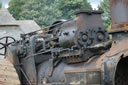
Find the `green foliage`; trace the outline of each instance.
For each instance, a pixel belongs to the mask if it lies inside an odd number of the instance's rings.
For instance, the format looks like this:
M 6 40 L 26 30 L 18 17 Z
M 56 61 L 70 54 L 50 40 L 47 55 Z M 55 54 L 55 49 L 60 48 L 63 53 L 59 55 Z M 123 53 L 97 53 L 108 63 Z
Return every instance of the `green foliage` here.
M 26 2 L 27 3 L 28 0 L 11 0 L 9 3 L 9 8 L 8 9 L 11 14 L 12 14 L 15 19 L 19 19 L 20 15 L 20 12 L 23 11 L 23 6 Z
M 72 18 L 75 12 L 81 9 L 92 9 L 92 8 L 90 4 L 90 3 L 87 2 L 87 0 L 56 0 L 57 6 L 58 9 L 62 11 L 62 17 L 66 19 Z
M 105 11 L 104 12 L 102 16 L 102 18 L 104 22 L 105 27 L 111 29 L 109 27 L 111 23 L 110 16 L 110 11 L 109 0 L 103 0 L 100 4 L 98 8 L 101 10 Z
M 0 8 L 2 8 L 2 3 L 0 1 Z
M 61 16 L 61 11 L 59 11 L 59 10 L 54 8 L 53 6 L 54 4 L 53 5 L 54 1 L 53 3 L 54 0 L 30 0 L 32 1 L 28 1 L 28 3 L 23 6 L 24 10 L 20 13 L 20 19 L 28 19 L 32 20 L 33 19 L 34 20 L 42 27 L 50 25 L 50 24 L 54 22 L 52 21 L 56 21 L 57 18 L 58 20 Z
M 108 32 L 110 32 L 112 27 L 111 26 L 113 25 L 110 24 L 107 29 Z
M 11 0 L 11 2 L 9 4 L 9 10 L 13 15 L 16 19 L 21 19 L 34 20 L 42 27 L 48 26 L 49 25 L 55 21 L 59 19 L 68 19 L 74 17 L 74 15 L 73 17 L 75 11 L 81 9 L 91 9 L 91 7 L 90 3 L 87 2 L 87 0 L 27 0 L 27 2 L 24 0 Z

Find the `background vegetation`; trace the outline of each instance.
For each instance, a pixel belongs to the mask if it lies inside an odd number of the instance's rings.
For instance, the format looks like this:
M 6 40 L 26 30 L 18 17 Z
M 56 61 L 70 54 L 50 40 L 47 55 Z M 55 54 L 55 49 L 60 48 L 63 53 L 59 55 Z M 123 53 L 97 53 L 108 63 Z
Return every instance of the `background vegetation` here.
M 0 1 L 0 8 L 2 8 L 2 3 Z
M 91 5 L 90 4 L 87 0 L 11 0 L 9 4 L 9 8 L 8 8 L 10 12 L 14 17 L 14 18 L 18 20 L 20 19 L 35 20 L 37 23 L 38 24 L 42 27 L 43 27 L 47 26 L 51 24 L 55 21 L 61 19 L 70 19 L 74 17 L 74 12 L 81 9 L 92 9 Z M 103 16 L 102 16 L 104 23 L 104 24 L 106 28 L 109 27 L 110 23 L 110 17 L 109 13 L 110 13 L 109 7 L 109 3 L 108 1 L 110 0 L 103 0 L 99 6 L 98 7 L 98 8 L 103 10 L 104 12 Z
M 110 29 L 111 25 L 110 27 L 111 22 L 110 17 L 110 9 L 109 0 L 103 0 L 98 7 L 99 9 L 104 11 L 103 16 L 102 14 L 103 23 L 104 21 L 104 25 L 109 31 Z
M 92 9 L 91 5 L 86 1 L 88 0 L 11 0 L 9 4 L 9 10 L 11 14 L 12 12 L 12 14 L 17 20 L 22 19 L 32 19 L 34 20 L 42 27 L 50 25 L 50 24 L 59 19 L 69 19 L 73 17 L 74 17 L 74 13 L 76 10 L 83 9 Z

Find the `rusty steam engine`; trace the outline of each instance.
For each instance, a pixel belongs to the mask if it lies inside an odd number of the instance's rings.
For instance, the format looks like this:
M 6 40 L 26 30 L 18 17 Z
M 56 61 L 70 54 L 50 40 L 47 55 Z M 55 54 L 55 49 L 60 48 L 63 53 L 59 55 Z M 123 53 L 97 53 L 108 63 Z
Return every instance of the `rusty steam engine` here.
M 14 41 L 11 45 L 9 45 L 7 49 L 6 56 L 13 64 L 16 69 L 17 72 L 22 85 L 48 85 L 46 84 L 55 85 L 128 85 L 128 67 L 127 69 L 128 63 L 128 47 L 127 42 L 128 44 L 127 33 L 127 29 L 121 29 L 125 26 L 127 27 L 126 21 L 127 22 L 128 20 L 124 17 L 123 17 L 127 11 L 127 10 L 124 9 L 126 3 L 124 2 L 127 0 L 114 0 L 112 1 L 111 2 L 112 6 L 111 7 L 111 15 L 113 16 L 112 21 L 112 26 L 113 30 L 109 33 L 113 35 L 113 40 L 109 40 L 109 34 L 106 30 L 101 19 L 101 17 L 102 11 L 88 11 L 83 10 L 76 12 L 76 18 L 68 21 L 64 20 L 57 21 L 47 28 L 49 30 L 39 30 L 31 33 L 25 34 L 21 34 L 21 36 L 22 40 L 18 41 Z M 121 10 L 121 6 L 122 7 L 124 15 L 115 14 L 120 7 Z M 115 30 L 117 23 L 121 30 Z M 119 16 L 122 16 L 122 19 L 119 19 Z M 121 23 L 125 21 L 125 24 Z

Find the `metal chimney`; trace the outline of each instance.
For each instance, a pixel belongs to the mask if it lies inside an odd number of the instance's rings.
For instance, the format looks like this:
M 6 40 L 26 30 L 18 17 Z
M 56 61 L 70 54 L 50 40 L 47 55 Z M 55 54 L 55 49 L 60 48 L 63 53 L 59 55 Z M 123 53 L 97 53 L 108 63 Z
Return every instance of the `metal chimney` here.
M 111 32 L 113 36 L 113 39 L 116 40 L 121 40 L 128 37 L 128 32 L 127 34 L 128 28 L 128 0 L 110 0 L 110 6 L 111 14 L 112 28 Z
M 128 0 L 110 0 L 111 14 L 112 26 L 112 30 L 113 32 L 118 31 L 123 31 L 127 29 L 128 31 Z

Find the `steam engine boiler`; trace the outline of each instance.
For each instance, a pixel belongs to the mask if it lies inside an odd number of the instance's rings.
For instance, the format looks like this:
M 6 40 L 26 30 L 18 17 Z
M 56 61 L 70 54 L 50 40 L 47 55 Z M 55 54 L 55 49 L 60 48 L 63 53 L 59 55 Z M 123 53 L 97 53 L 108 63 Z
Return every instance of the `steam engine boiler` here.
M 128 83 L 127 81 L 128 77 L 128 69 L 125 67 L 128 65 L 127 61 L 128 61 L 127 55 L 128 56 L 127 46 L 128 40 L 126 37 L 117 38 L 118 33 L 120 36 L 120 32 L 110 32 L 113 36 L 114 41 L 109 39 L 109 35 L 105 28 L 101 19 L 101 17 L 102 11 L 85 10 L 81 10 L 81 11 L 76 12 L 76 16 L 74 19 L 70 20 L 62 20 L 54 22 L 53 24 L 45 29 L 40 30 L 26 34 L 21 34 L 21 38 L 23 38 L 19 41 L 16 41 L 9 45 L 6 54 L 7 58 L 11 61 L 16 69 L 17 72 L 22 85 L 45 85 L 49 84 L 54 85 L 127 85 Z M 121 31 L 122 34 L 126 31 Z

